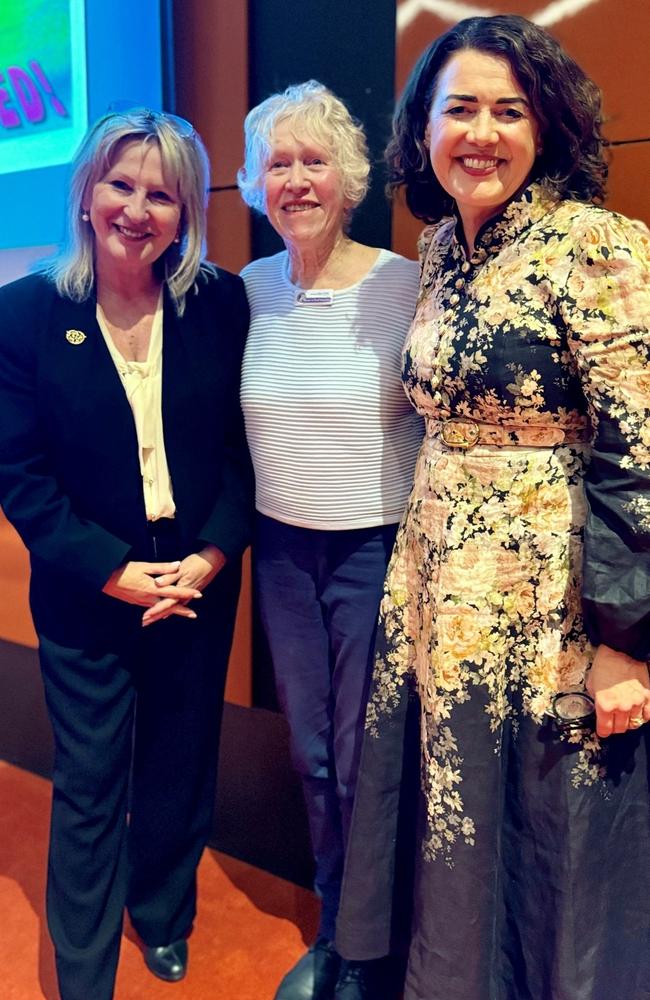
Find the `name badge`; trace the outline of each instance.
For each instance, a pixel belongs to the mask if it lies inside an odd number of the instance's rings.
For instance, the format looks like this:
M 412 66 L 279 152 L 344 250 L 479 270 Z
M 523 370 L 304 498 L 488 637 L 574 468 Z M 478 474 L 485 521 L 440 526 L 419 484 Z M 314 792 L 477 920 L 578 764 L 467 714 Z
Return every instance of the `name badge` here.
M 306 289 L 304 290 L 298 290 L 295 295 L 295 304 L 299 306 L 332 306 L 334 299 L 334 293 L 332 289 Z

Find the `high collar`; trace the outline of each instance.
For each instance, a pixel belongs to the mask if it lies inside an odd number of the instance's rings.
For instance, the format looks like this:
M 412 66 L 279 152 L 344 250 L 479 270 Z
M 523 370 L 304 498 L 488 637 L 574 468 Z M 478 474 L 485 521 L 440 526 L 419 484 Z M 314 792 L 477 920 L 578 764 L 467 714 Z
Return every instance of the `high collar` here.
M 462 225 L 457 211 L 453 213 L 456 221 L 452 242 L 454 255 L 468 260 L 473 264 L 483 263 L 489 256 L 496 255 L 504 246 L 512 243 L 518 239 L 532 226 L 552 210 L 559 199 L 540 183 L 534 182 L 529 185 L 510 201 L 500 213 L 487 220 L 480 228 L 476 236 L 473 254 L 468 257 L 462 238 Z

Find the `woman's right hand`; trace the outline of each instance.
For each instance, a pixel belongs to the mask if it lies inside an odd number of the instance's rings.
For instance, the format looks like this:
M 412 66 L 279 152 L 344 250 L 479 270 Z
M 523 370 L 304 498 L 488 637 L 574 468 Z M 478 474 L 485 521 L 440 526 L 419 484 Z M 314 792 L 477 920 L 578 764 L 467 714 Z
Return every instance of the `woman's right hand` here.
M 191 618 L 196 618 L 195 612 L 185 606 L 183 602 L 202 597 L 201 592 L 193 587 L 179 584 L 163 586 L 156 585 L 155 577 L 165 574 L 172 574 L 178 571 L 181 561 L 159 563 L 130 561 L 113 572 L 102 589 L 108 595 L 131 604 L 150 607 L 165 597 L 179 602 L 173 606 L 172 613 Z
M 599 737 L 606 738 L 615 733 L 620 734 L 650 722 L 650 679 L 648 666 L 645 662 L 636 660 L 626 654 L 602 644 L 598 647 L 586 680 L 587 691 L 594 700 L 596 711 L 596 730 Z

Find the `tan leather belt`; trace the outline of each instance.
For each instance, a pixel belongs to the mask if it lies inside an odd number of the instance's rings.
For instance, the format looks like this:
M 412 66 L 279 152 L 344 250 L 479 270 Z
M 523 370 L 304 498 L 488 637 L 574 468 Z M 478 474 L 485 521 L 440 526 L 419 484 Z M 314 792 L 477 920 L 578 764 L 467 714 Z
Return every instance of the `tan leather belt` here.
M 549 447 L 574 444 L 587 443 L 591 440 L 592 432 L 590 427 L 564 428 L 557 426 L 544 426 L 531 424 L 513 425 L 490 424 L 463 417 L 451 417 L 444 420 L 426 418 L 426 433 L 428 437 L 438 437 L 449 448 L 467 450 L 477 445 L 536 447 Z

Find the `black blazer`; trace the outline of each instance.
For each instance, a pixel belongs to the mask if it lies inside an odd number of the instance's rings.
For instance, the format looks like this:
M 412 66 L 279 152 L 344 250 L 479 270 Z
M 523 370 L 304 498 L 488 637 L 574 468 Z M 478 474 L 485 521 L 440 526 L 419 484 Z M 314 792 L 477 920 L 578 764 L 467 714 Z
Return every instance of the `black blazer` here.
M 94 296 L 81 304 L 59 297 L 53 284 L 42 275 L 32 275 L 0 288 L 0 503 L 30 551 L 32 566 L 31 602 L 37 631 L 70 633 L 65 626 L 97 604 L 106 607 L 122 604 L 100 593 L 111 572 L 128 559 L 149 558 L 148 536 L 134 420 L 123 387 L 96 320 Z M 185 314 L 179 319 L 166 292 L 164 305 L 162 410 L 166 453 L 173 487 L 181 546 L 178 559 L 208 542 L 217 546 L 232 560 L 248 544 L 253 506 L 253 483 L 239 400 L 240 367 L 248 323 L 248 306 L 241 278 L 217 269 L 215 274 L 201 271 L 195 292 L 187 293 Z

